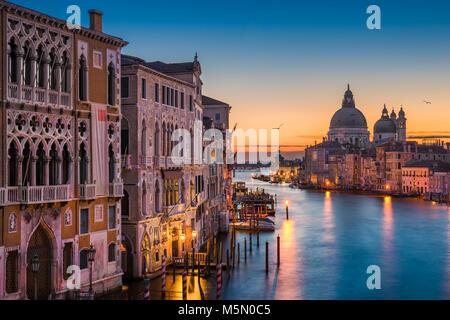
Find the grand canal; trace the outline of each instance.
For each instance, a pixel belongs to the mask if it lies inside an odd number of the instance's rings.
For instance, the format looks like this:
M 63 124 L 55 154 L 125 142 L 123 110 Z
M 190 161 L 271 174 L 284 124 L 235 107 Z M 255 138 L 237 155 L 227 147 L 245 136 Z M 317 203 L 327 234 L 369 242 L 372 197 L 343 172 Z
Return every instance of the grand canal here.
M 237 232 L 237 240 L 241 248 L 241 263 L 228 273 L 224 271 L 222 299 L 446 299 L 450 299 L 450 209 L 446 206 L 418 200 L 392 198 L 329 192 L 325 193 L 292 189 L 285 185 L 272 185 L 252 179 L 249 172 L 236 172 L 235 181 L 244 181 L 250 189 L 260 188 L 277 196 L 276 232 L 261 234 L 259 249 L 253 237 L 253 249 L 244 262 L 243 255 L 244 239 L 249 233 Z M 378 265 L 381 270 L 381 290 L 369 290 L 366 283 L 369 276 L 366 272 L 370 265 Z M 202 281 L 202 291 L 206 299 L 215 299 L 214 279 Z M 191 278 L 189 282 L 189 299 L 200 299 L 197 280 Z M 276 268 L 276 238 L 279 234 L 281 241 L 281 266 Z M 269 241 L 270 271 L 265 273 L 265 241 Z M 289 200 L 289 221 L 285 219 L 285 200 Z M 181 282 L 178 278 L 174 284 L 174 290 L 181 291 Z M 154 288 L 159 286 L 159 279 L 151 283 Z M 224 239 L 224 253 L 227 248 L 228 239 Z

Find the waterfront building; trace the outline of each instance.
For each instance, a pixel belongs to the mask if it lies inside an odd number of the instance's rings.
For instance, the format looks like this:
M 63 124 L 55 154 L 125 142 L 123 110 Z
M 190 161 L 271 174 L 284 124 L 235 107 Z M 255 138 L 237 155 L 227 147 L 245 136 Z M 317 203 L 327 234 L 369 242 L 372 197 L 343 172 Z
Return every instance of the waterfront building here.
M 416 194 L 423 195 L 427 194 L 428 198 L 431 190 L 430 185 L 430 180 L 435 172 L 450 172 L 450 164 L 441 161 L 423 160 L 418 161 L 411 161 L 405 164 L 402 169 L 402 182 L 403 192 L 407 194 Z
M 3 57 L 0 85 L 2 94 L 0 126 L 3 138 L 0 143 L 1 160 L 0 181 L 0 203 L 2 214 L 0 244 L 0 299 L 34 299 L 35 283 L 30 261 L 36 256 L 41 263 L 37 276 L 37 299 L 57 299 L 65 297 L 67 291 L 68 267 L 75 264 L 81 268 L 81 288 L 86 291 L 89 285 L 89 271 L 88 250 L 92 244 L 96 251 L 92 267 L 93 288 L 95 292 L 103 292 L 122 286 L 122 276 L 120 261 L 120 199 L 123 187 L 120 175 L 120 51 L 127 42 L 102 32 L 102 12 L 90 10 L 90 27 L 70 30 L 65 26 L 67 22 L 0 0 L 1 35 L 0 48 Z
M 445 202 L 450 204 L 450 168 L 441 167 L 434 170 L 433 174 L 430 178 L 430 194 L 431 200 L 441 202 Z

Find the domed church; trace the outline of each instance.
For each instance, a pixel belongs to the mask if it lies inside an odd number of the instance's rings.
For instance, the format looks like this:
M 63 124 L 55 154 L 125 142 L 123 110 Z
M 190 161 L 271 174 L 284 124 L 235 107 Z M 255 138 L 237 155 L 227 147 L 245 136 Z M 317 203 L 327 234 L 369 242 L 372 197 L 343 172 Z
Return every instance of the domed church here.
M 405 113 L 401 107 L 398 117 L 393 109 L 389 117 L 388 111 L 385 104 L 384 106 L 381 118 L 375 123 L 374 128 L 374 142 L 378 144 L 379 143 L 387 141 L 392 140 L 400 142 L 406 141 L 406 122 Z
M 368 128 L 366 119 L 362 112 L 355 107 L 355 103 L 352 91 L 351 92 L 350 87 L 348 84 L 348 88 L 345 93 L 341 108 L 334 115 L 331 121 L 330 128 L 328 134 L 328 140 L 338 142 L 342 144 L 351 144 L 360 147 L 364 147 L 368 146 L 370 142 L 369 138 L 370 134 Z

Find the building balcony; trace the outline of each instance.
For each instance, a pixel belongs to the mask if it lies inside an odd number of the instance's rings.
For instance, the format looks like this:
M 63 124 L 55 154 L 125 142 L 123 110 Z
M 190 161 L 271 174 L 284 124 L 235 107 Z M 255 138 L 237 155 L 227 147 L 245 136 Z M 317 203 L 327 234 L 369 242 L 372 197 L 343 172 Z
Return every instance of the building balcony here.
M 177 215 L 180 214 L 184 214 L 186 210 L 186 205 L 184 204 L 177 204 L 179 205 L 167 206 L 163 206 L 163 212 L 168 215 L 171 216 Z
M 185 161 L 183 157 L 178 157 L 168 156 L 170 157 L 166 157 L 166 168 L 170 168 L 183 167 L 184 165 L 184 161 Z
M 20 187 L 21 203 L 26 204 L 36 204 L 48 202 L 61 202 L 68 201 L 72 198 L 70 192 L 70 185 L 58 185 L 54 186 L 38 186 Z
M 8 99 L 14 102 L 22 102 L 30 104 L 37 105 L 45 106 L 49 105 L 56 108 L 62 108 L 71 109 L 72 105 L 71 97 L 71 93 L 61 92 L 44 88 L 35 87 L 29 86 L 22 84 L 9 83 L 7 92 L 8 96 Z
M 114 183 L 110 183 L 109 188 L 109 196 L 112 197 L 123 197 L 124 195 L 123 182 L 118 182 Z
M 63 202 L 68 201 L 72 199 L 72 195 L 70 191 L 70 185 L 57 185 L 55 186 L 47 186 L 9 187 L 0 189 L 0 206 L 12 205 L 17 204 L 35 204 L 57 202 Z
M 165 161 L 166 163 L 165 157 L 161 156 L 154 156 L 153 158 L 153 162 L 155 169 L 165 169 L 166 167 Z
M 79 199 L 85 201 L 95 199 L 96 195 L 96 185 L 94 184 L 87 184 L 85 185 L 80 185 L 79 188 Z
M 153 163 L 153 157 L 151 157 L 141 156 L 140 162 L 142 170 L 143 169 L 151 168 Z

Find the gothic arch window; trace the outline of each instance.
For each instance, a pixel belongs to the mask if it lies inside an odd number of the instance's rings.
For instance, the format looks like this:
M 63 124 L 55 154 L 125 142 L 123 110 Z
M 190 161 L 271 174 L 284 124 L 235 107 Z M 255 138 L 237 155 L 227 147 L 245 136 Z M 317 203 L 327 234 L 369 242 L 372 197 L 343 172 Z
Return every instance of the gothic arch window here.
M 37 87 L 41 88 L 45 88 L 45 63 L 46 61 L 45 52 L 42 45 L 39 45 L 37 52 L 37 65 L 36 80 Z
M 62 57 L 61 78 L 61 90 L 64 92 L 69 93 L 71 90 L 71 70 L 70 61 L 68 55 L 66 51 L 64 51 Z
M 70 177 L 70 173 L 71 167 L 70 169 L 71 159 L 70 152 L 69 152 L 67 144 L 65 144 L 63 149 L 62 156 L 62 184 L 69 184 Z
M 50 55 L 49 75 L 49 82 L 50 86 L 49 86 L 51 90 L 58 90 L 58 84 L 57 61 L 57 56 L 54 48 L 50 51 Z
M 115 104 L 116 97 L 115 92 L 115 77 L 116 79 L 115 73 L 115 69 L 113 63 L 111 62 L 108 67 L 108 77 L 107 81 L 108 89 L 108 104 L 114 106 Z
M 31 173 L 32 159 L 32 154 L 30 144 L 27 140 L 25 147 L 23 151 L 22 172 L 22 185 L 27 186 L 33 185 L 32 184 L 32 177 Z
M 79 100 L 82 101 L 87 101 L 87 71 L 88 71 L 86 59 L 82 54 L 79 61 L 78 79 L 79 85 L 78 83 L 79 91 Z
M 88 183 L 88 158 L 86 148 L 84 143 L 83 142 L 80 146 L 79 156 L 80 160 L 79 179 L 81 180 L 79 181 L 80 185 L 84 185 Z
M 14 141 L 13 140 L 10 144 L 8 151 L 8 185 L 11 186 L 17 186 L 18 184 L 18 150 Z
M 8 49 L 8 57 L 7 61 L 8 67 L 8 79 L 9 83 L 18 83 L 18 48 L 16 42 L 14 38 L 11 38 L 10 42 L 9 40 L 7 51 Z
M 109 183 L 113 183 L 115 179 L 115 161 L 114 152 L 112 144 L 110 144 L 108 150 L 108 157 L 109 179 Z
M 49 176 L 50 185 L 58 185 L 59 183 L 59 171 L 58 173 L 59 160 L 57 148 L 55 143 L 53 143 L 50 152 Z
M 129 126 L 128 121 L 124 116 L 121 121 L 121 153 L 122 155 L 126 155 L 130 153 L 129 144 Z
M 37 158 L 36 165 L 36 184 L 37 186 L 41 186 L 45 185 L 45 168 L 44 164 L 45 160 L 45 151 L 43 143 L 41 142 L 38 147 L 36 154 Z
M 23 63 L 22 73 L 23 77 L 22 79 L 22 83 L 28 86 L 32 86 L 33 85 L 32 72 L 32 57 L 33 53 L 29 41 L 26 41 L 23 47 L 24 56 Z

